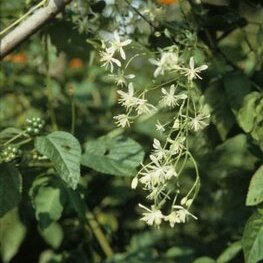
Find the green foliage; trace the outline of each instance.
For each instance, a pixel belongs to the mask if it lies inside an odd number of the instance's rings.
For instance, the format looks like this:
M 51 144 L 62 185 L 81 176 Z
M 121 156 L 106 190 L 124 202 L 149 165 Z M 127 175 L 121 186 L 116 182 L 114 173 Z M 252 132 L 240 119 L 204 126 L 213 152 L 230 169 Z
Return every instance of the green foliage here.
M 20 200 L 22 187 L 21 176 L 18 170 L 11 164 L 0 164 L 0 217 L 1 217 L 10 210 L 16 207 L 18 204 Z
M 46 242 L 48 244 L 53 248 L 55 249 L 59 247 L 61 244 L 63 240 L 63 230 L 59 224 L 54 222 L 51 224 L 46 228 L 40 232 L 41 235 Z
M 246 205 L 251 206 L 259 204 L 263 201 L 263 166 L 261 166 L 255 173 L 252 178 L 250 182 L 249 188 L 246 200 Z
M 211 258 L 207 257 L 199 257 L 201 258 L 197 258 L 193 263 L 215 263 L 216 261 Z
M 211 165 L 218 167 L 222 168 L 216 172 L 220 173 L 225 173 L 227 171 L 231 172 L 232 171 L 236 169 L 245 169 L 249 170 L 253 169 L 255 164 L 258 160 L 248 149 L 249 144 L 248 137 L 243 134 L 239 134 L 235 136 L 231 138 L 230 138 L 216 148 L 217 154 L 217 160 L 218 161 Z
M 215 125 L 222 140 L 226 139 L 227 135 L 235 123 L 235 118 L 233 113 L 232 112 L 228 102 L 226 99 L 226 94 L 225 90 L 222 89 L 222 87 L 219 82 L 214 82 L 216 83 L 213 83 L 207 88 L 205 92 L 205 96 L 206 100 L 210 107 L 213 115 L 213 119 L 212 120 Z
M 20 220 L 17 209 L 16 208 L 11 210 L 2 217 L 0 219 L 0 254 L 2 259 L 4 263 L 10 262 L 11 260 L 18 251 L 20 246 L 22 243 L 26 235 L 26 228 Z
M 260 98 L 260 93 L 258 92 L 252 92 L 247 95 L 244 100 L 243 107 L 241 107 L 238 113 L 237 118 L 239 123 L 243 130 L 247 133 L 251 132 L 254 126 L 256 117 L 257 117 L 257 113 L 255 110 L 255 109 L 259 102 Z
M 262 249 L 263 239 L 263 218 L 262 214 L 255 212 L 249 219 L 246 224 L 243 235 L 242 244 L 244 252 L 246 262 L 249 263 L 255 263 L 263 259 L 263 253 Z
M 237 72 L 234 73 L 228 74 L 226 74 L 223 79 L 224 85 L 224 87 L 226 92 L 226 96 L 229 104 L 230 104 L 231 108 L 234 113 L 237 113 L 237 111 L 242 105 L 246 95 L 250 92 L 251 89 L 250 82 L 247 76 Z
M 34 197 L 33 206 L 35 207 L 36 217 L 39 222 L 41 228 L 45 229 L 47 227 L 53 222 L 51 221 L 56 221 L 61 217 L 63 209 L 63 203 L 61 202 L 60 191 L 60 190 L 55 188 L 49 187 L 41 187 L 38 191 L 36 195 Z
M 231 262 L 232 259 L 241 251 L 242 247 L 241 243 L 242 242 L 238 241 L 234 243 L 233 243 L 222 252 L 218 258 L 216 262 L 219 263 L 224 263 Z
M 80 173 L 80 167 L 81 149 L 80 145 L 78 141 L 75 137 L 70 134 L 65 132 L 58 131 L 50 134 L 44 137 L 37 137 L 35 141 L 35 146 L 38 152 L 44 155 L 51 160 L 54 165 L 55 169 L 58 171 L 59 175 L 71 188 L 76 189 L 77 185 L 79 181 Z
M 133 175 L 135 171 L 136 167 L 138 167 L 143 160 L 144 154 L 142 147 L 137 143 L 133 140 L 127 137 L 121 135 L 113 136 L 110 134 L 100 138 L 95 141 L 88 142 L 85 147 L 85 151 L 82 157 L 81 164 L 102 173 L 114 175 L 129 176 Z

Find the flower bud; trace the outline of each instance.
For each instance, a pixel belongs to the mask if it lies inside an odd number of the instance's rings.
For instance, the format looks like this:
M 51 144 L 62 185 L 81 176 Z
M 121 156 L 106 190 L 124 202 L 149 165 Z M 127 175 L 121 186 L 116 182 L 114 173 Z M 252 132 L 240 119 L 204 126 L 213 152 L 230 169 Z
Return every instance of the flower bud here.
M 180 203 L 182 204 L 180 205 L 185 205 L 186 204 L 188 200 L 187 201 L 187 197 L 183 197 L 185 198 L 182 198 Z
M 178 130 L 180 127 L 180 123 L 178 119 L 178 117 L 174 122 L 173 127 L 172 128 L 176 130 Z
M 131 183 L 131 187 L 132 189 L 136 189 L 136 188 L 138 184 L 138 180 L 137 176 L 135 177 L 134 177 Z

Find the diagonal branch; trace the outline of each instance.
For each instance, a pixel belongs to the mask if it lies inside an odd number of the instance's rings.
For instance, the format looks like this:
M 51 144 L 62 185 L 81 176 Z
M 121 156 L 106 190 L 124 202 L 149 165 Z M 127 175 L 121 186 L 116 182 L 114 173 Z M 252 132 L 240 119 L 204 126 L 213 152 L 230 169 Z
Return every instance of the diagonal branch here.
M 2 39 L 0 41 L 0 59 L 4 58 L 4 57 L 10 53 L 20 44 L 40 29 L 51 19 L 64 9 L 64 7 L 73 0 L 49 0 L 48 5 L 39 9 L 36 11 Z

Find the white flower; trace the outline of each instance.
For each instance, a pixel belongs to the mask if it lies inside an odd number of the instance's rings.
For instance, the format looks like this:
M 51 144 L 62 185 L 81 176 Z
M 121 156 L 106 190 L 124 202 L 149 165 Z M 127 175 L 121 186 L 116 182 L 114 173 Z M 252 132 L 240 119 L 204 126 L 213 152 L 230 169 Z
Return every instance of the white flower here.
M 158 120 L 155 126 L 156 126 L 156 130 L 160 132 L 164 132 L 165 130 L 165 125 L 163 125 L 158 121 L 160 120 Z
M 126 55 L 123 49 L 123 47 L 128 45 L 133 41 L 129 39 L 128 39 L 122 42 L 121 43 L 120 37 L 117 32 L 116 30 L 114 33 L 114 40 L 111 41 L 111 47 L 109 49 L 110 52 L 115 53 L 116 51 L 119 52 L 122 58 L 123 59 L 125 60 L 126 59 Z
M 166 167 L 166 171 L 165 176 L 164 176 L 166 180 L 170 180 L 173 176 L 175 177 L 179 176 L 178 175 L 173 166 L 174 165 L 167 165 Z
M 202 71 L 206 70 L 209 67 L 206 65 L 202 65 L 196 68 L 194 68 L 194 58 L 192 57 L 191 56 L 189 64 L 189 68 L 183 68 L 183 70 L 185 74 L 185 76 L 187 76 L 189 81 L 190 81 L 197 78 L 202 79 L 200 75 L 198 74 Z
M 184 145 L 185 137 L 183 136 L 176 139 L 177 140 L 168 139 L 168 142 L 172 143 L 171 144 L 169 150 L 172 155 L 176 154 L 182 150 L 183 148 L 184 150 Z
M 178 205 L 174 205 L 173 208 L 177 209 L 176 214 L 177 217 L 180 222 L 178 223 L 185 223 L 186 221 L 187 216 L 190 216 L 197 220 L 197 217 L 196 217 L 186 209 L 183 207 Z
M 148 208 L 140 204 L 139 205 L 139 206 L 147 211 L 143 213 L 143 217 L 139 220 L 145 221 L 147 224 L 152 226 L 155 225 L 158 227 L 161 223 L 164 217 L 164 216 L 161 211 L 154 206 L 151 206 L 151 209 Z
M 160 75 L 163 75 L 165 71 L 169 71 L 181 68 L 178 65 L 178 54 L 175 52 L 170 51 L 168 52 L 163 52 L 161 55 L 161 56 L 160 60 L 152 59 L 150 59 L 150 62 L 158 67 L 156 69 L 154 72 L 154 76 L 155 78 Z
M 143 172 L 139 173 L 144 176 L 140 178 L 139 181 L 143 184 L 144 184 L 146 189 L 152 189 L 154 186 L 155 185 L 159 183 L 159 174 L 153 174 L 147 171 L 145 173 Z
M 147 100 L 143 98 L 141 99 L 134 96 L 134 88 L 132 83 L 129 83 L 128 88 L 128 92 L 123 92 L 122 90 L 118 90 L 117 92 L 121 97 L 119 100 L 118 99 L 119 103 L 127 109 L 134 107 L 136 107 L 137 114 L 140 115 L 145 113 L 149 113 L 153 110 L 156 110 L 156 108 L 152 105 L 148 103 L 147 104 Z
M 175 95 L 176 88 L 174 84 L 170 86 L 170 88 L 169 93 L 166 89 L 162 88 L 161 90 L 164 95 L 163 96 L 161 102 L 162 105 L 167 106 L 171 108 L 173 108 L 178 105 L 179 105 L 178 101 L 181 100 L 183 100 L 187 98 L 187 95 L 183 93 L 178 95 Z
M 173 228 L 176 223 L 185 223 L 186 221 L 187 216 L 190 216 L 194 218 L 195 219 L 197 219 L 194 215 L 189 212 L 188 210 L 181 206 L 176 205 L 172 207 L 178 210 L 177 211 L 173 211 L 168 215 L 164 217 L 165 222 L 166 221 L 169 221 L 171 227 Z
M 176 223 L 180 223 L 180 219 L 178 217 L 177 213 L 174 211 L 172 211 L 169 215 L 165 216 L 164 220 L 167 221 L 169 221 L 171 227 L 173 228 L 175 224 Z
M 210 117 L 209 113 L 208 115 L 202 114 L 200 114 L 198 115 L 194 118 L 192 118 L 189 124 L 190 128 L 194 131 L 196 132 L 203 129 L 210 124 L 207 123 L 207 119 L 211 118 Z
M 139 173 L 144 176 L 140 178 L 140 182 L 145 185 L 146 188 L 150 189 L 156 186 L 156 185 L 163 184 L 165 180 L 165 171 L 166 173 L 165 167 L 161 165 L 159 161 L 154 155 L 150 155 L 150 158 L 152 162 L 150 165 L 144 167 L 144 172 Z
M 139 180 L 141 183 L 145 185 L 146 189 L 152 189 L 157 186 L 162 185 L 166 182 L 164 181 L 171 179 L 174 175 L 176 178 L 177 174 L 172 165 L 164 165 L 160 163 L 160 162 L 155 155 L 150 155 L 151 163 L 152 164 L 143 167 L 143 171 L 139 174 L 143 175 Z
M 153 147 L 154 149 L 153 153 L 154 155 L 157 159 L 158 160 L 160 160 L 166 157 L 168 151 L 163 148 L 162 147 L 160 141 L 158 139 L 154 139 Z
M 153 111 L 154 110 L 156 110 L 156 107 L 151 104 L 147 103 L 147 100 L 145 99 L 138 99 L 137 101 L 137 105 L 136 110 L 138 115 L 149 113 Z
M 129 83 L 128 87 L 128 91 L 127 93 L 120 90 L 117 91 L 117 93 L 122 97 L 118 100 L 120 104 L 128 109 L 132 107 L 135 107 L 138 103 L 138 98 L 136 97 L 134 97 L 134 88 L 132 83 Z
M 121 86 L 121 87 L 125 85 L 127 85 L 127 80 L 133 79 L 136 76 L 133 74 L 125 75 L 123 71 L 119 70 L 118 69 L 118 73 L 116 75 L 110 74 L 109 76 L 114 79 L 115 82 L 117 86 Z
M 151 190 L 150 194 L 149 195 L 148 194 L 146 198 L 150 200 L 156 200 L 160 193 L 162 193 L 161 188 L 161 187 L 153 187 Z M 166 186 L 165 183 L 162 187 L 165 187 Z
M 114 66 L 115 63 L 118 67 L 121 67 L 121 62 L 117 59 L 113 58 L 113 54 L 114 55 L 109 49 L 105 49 L 105 51 L 101 51 L 100 54 L 101 58 L 100 61 L 105 63 L 102 64 L 102 66 L 106 68 L 107 71 L 108 67 L 110 67 L 110 72 L 113 72 Z
M 127 126 L 129 127 L 130 125 L 130 121 L 128 115 L 124 114 L 121 114 L 113 117 L 116 121 L 114 122 L 118 125 L 117 126 L 124 128 Z

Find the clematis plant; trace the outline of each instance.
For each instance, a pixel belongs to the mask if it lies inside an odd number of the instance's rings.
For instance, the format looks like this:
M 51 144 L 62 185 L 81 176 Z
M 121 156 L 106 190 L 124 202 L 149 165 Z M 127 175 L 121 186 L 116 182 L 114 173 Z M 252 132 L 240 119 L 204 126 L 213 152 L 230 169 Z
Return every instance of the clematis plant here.
M 101 58 L 102 66 L 111 71 L 110 75 L 122 89 L 117 89 L 118 102 L 123 108 L 124 112 L 114 117 L 115 123 L 122 128 L 129 128 L 133 122 L 140 121 L 141 117 L 153 116 L 163 112 L 168 112 L 172 116 L 164 125 L 157 119 L 155 124 L 157 132 L 162 134 L 163 139 L 153 138 L 153 150 L 132 181 L 131 188 L 136 189 L 140 186 L 146 193 L 146 199 L 153 203 L 149 207 L 138 205 L 146 211 L 141 219 L 149 225 L 158 227 L 164 222 L 168 222 L 171 227 L 178 223 L 185 223 L 189 217 L 197 218 L 189 211 L 199 190 L 200 180 L 198 169 L 189 147 L 189 138 L 193 132 L 198 132 L 206 127 L 209 123 L 210 114 L 202 110 L 205 106 L 200 104 L 201 93 L 193 81 L 197 79 L 202 80 L 201 74 L 209 67 L 205 64 L 196 66 L 194 56 L 184 57 L 185 51 L 175 44 L 161 49 L 156 53 L 147 52 L 149 58 L 145 57 L 145 53 L 137 53 L 130 58 L 129 54 L 136 46 L 129 36 L 120 36 L 116 30 L 112 39 L 102 44 Z M 144 58 L 154 66 L 152 75 L 157 83 L 145 89 L 137 88 L 136 77 L 136 71 L 132 72 L 131 64 L 136 60 Z M 180 183 L 186 163 L 192 163 L 195 168 L 195 177 L 191 189 L 182 189 Z M 129 58 L 125 68 L 121 60 L 125 62 Z M 150 95 L 153 91 L 155 94 L 154 98 Z

